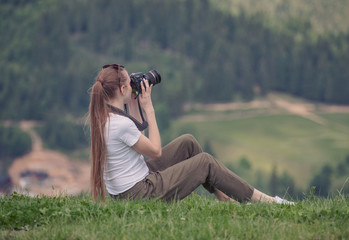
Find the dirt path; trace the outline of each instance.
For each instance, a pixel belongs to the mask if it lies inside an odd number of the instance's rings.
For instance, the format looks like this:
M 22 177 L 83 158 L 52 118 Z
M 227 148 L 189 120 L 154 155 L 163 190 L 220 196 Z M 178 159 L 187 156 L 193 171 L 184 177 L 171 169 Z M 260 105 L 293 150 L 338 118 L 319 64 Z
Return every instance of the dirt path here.
M 208 113 L 200 114 L 188 114 L 179 119 L 182 121 L 193 122 L 209 121 L 226 120 L 252 117 L 264 114 L 274 114 L 287 113 L 297 115 L 322 125 L 326 125 L 328 122 L 317 114 L 323 113 L 349 113 L 349 106 L 345 106 L 322 104 L 308 102 L 294 97 L 286 96 L 286 97 L 279 94 L 269 94 L 265 99 L 248 102 L 218 103 L 220 104 L 194 104 L 186 105 L 184 109 L 188 112 L 193 111 L 200 111 L 213 112 L 208 118 Z
M 28 132 L 30 135 L 32 139 L 32 151 L 36 152 L 41 151 L 42 151 L 42 141 L 40 137 L 38 135 L 33 129 L 35 126 L 39 125 L 39 123 L 35 121 L 21 121 L 19 127 L 24 131 Z
M 8 171 L 16 191 L 23 192 L 33 195 L 43 194 L 46 195 L 69 194 L 74 195 L 79 194 L 84 191 L 88 191 L 89 189 L 90 168 L 89 164 L 80 162 L 74 162 L 66 156 L 58 152 L 43 149 L 42 145 L 42 141 L 33 128 L 39 124 L 38 122 L 30 121 L 22 121 L 19 126 L 22 130 L 26 131 L 31 135 L 33 143 L 31 152 L 21 157 L 14 160 Z
M 314 113 L 315 108 L 313 104 L 297 103 L 292 103 L 283 99 L 282 98 L 271 95 L 269 98 L 271 102 L 275 104 L 277 106 L 289 112 L 289 113 L 297 115 L 322 125 L 326 125 L 327 124 L 326 120 L 322 118 Z

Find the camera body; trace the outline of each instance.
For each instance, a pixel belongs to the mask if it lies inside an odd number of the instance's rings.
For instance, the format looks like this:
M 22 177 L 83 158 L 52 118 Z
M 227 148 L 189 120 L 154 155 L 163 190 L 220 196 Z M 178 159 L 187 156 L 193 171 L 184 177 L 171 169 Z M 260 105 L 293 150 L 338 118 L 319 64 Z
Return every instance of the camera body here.
M 135 92 L 139 94 L 142 93 L 141 82 L 145 81 L 143 80 L 148 80 L 150 86 L 152 83 L 153 85 L 157 84 L 161 82 L 161 76 L 156 70 L 152 70 L 146 73 L 138 72 L 140 73 L 133 73 L 130 75 L 131 85 L 133 92 Z

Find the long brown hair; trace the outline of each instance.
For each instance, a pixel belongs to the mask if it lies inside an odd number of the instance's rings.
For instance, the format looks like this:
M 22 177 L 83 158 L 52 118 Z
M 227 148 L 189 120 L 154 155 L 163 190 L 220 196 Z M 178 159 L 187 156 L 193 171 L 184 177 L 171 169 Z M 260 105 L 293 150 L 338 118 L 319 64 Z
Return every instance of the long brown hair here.
M 106 101 L 115 97 L 116 91 L 120 86 L 126 82 L 127 72 L 123 66 L 114 64 L 112 65 L 105 65 L 97 76 L 96 81 L 92 87 L 89 110 L 89 114 L 91 137 L 91 184 L 94 200 L 97 201 L 100 197 L 102 201 L 104 201 L 105 191 L 103 175 L 106 162 L 106 152 L 107 152 L 104 134 L 104 129 L 109 115 L 109 111 L 106 105 Z

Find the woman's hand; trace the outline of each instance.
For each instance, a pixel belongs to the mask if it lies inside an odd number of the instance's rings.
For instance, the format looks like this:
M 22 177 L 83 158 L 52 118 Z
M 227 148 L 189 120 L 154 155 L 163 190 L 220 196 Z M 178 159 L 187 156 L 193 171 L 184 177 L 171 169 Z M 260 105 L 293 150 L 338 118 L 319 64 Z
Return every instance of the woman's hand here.
M 149 87 L 149 83 L 148 80 L 145 80 L 141 82 L 141 86 L 142 92 L 139 96 L 138 95 L 140 103 L 142 107 L 146 113 L 150 111 L 154 111 L 154 109 L 152 103 L 151 97 L 152 83 Z
M 139 110 L 138 102 L 139 100 L 141 107 L 145 110 L 143 111 L 148 112 L 152 110 L 151 94 L 151 90 L 152 86 L 149 86 L 148 80 L 144 80 L 141 82 L 142 94 L 137 95 L 136 93 L 132 93 L 131 98 L 131 99 L 128 104 L 129 108 L 130 115 L 137 119 L 137 120 L 141 122 L 141 118 Z

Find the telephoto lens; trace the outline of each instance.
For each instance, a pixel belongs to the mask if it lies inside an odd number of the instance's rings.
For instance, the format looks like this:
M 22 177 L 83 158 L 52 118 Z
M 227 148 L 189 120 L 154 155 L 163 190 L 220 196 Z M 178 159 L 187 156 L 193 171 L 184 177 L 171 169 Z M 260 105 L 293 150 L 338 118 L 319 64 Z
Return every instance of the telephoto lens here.
M 154 70 L 152 70 L 146 73 L 138 72 L 140 73 L 132 73 L 130 76 L 131 82 L 131 86 L 134 92 L 138 94 L 142 93 L 141 84 L 141 83 L 144 79 L 149 81 L 149 85 L 155 85 L 161 82 L 161 76 L 158 71 Z

